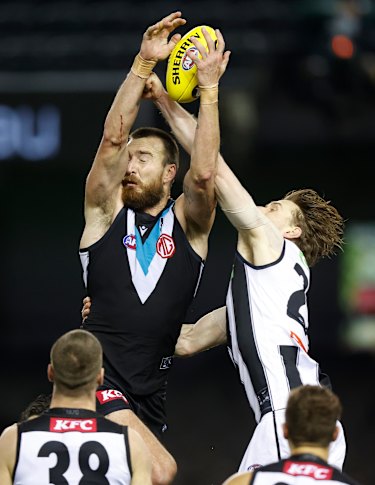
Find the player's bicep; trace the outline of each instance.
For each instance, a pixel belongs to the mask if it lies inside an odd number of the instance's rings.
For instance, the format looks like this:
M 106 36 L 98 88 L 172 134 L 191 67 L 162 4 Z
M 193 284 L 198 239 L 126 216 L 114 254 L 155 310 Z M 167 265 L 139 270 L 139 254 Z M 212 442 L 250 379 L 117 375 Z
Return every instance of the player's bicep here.
M 202 180 L 199 182 L 194 179 L 190 171 L 188 171 L 184 179 L 183 188 L 183 196 L 185 218 L 190 221 L 194 221 L 199 226 L 201 226 L 205 229 L 213 220 L 215 214 L 216 202 L 214 179 Z
M 127 162 L 126 155 L 126 146 L 118 147 L 113 146 L 107 141 L 103 139 L 102 140 L 89 173 L 86 180 L 85 195 L 85 202 L 87 206 L 102 206 L 105 201 L 109 199 L 120 185 L 125 175 Z

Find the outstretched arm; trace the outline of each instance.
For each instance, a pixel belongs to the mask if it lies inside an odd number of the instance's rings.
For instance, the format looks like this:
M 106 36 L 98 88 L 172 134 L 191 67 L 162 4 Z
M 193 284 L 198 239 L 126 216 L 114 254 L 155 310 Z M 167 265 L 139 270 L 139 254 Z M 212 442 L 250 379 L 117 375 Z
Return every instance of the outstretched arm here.
M 270 221 L 256 205 L 253 199 L 219 153 L 215 183 L 215 188 L 217 199 L 221 208 L 239 234 L 238 250 L 248 261 L 258 265 L 267 264 L 275 260 L 280 254 L 283 242 L 283 238 Z M 151 74 L 146 84 L 144 96 L 152 99 L 170 126 L 176 137 L 185 150 L 190 153 L 197 121 L 193 116 L 178 103 L 172 100 L 155 74 Z
M 214 220 L 216 204 L 214 185 L 217 161 L 220 143 L 219 115 L 218 106 L 218 82 L 222 72 L 229 60 L 229 52 L 224 52 L 225 44 L 220 31 L 216 30 L 217 46 L 207 31 L 203 27 L 202 31 L 207 43 L 208 50 L 194 37 L 190 38 L 202 57 L 195 56 L 190 58 L 196 63 L 198 80 L 201 93 L 198 120 L 194 134 L 191 152 L 190 167 L 184 178 L 183 189 L 183 194 L 177 199 L 175 209 L 176 215 L 186 234 L 191 245 L 202 258 L 206 258 L 208 247 L 207 239 Z
M 186 324 L 182 325 L 181 332 L 175 347 L 175 356 L 182 357 L 188 357 L 200 352 L 225 343 L 227 342 L 226 317 L 226 307 L 221 307 L 201 317 L 195 324 Z
M 166 58 L 180 38 L 180 34 L 174 34 L 168 41 L 168 35 L 177 27 L 187 22 L 181 18 L 181 12 L 174 12 L 148 28 L 143 35 L 140 51 L 135 58 L 131 69 L 116 95 L 105 120 L 103 135 L 91 169 L 86 181 L 85 210 L 86 227 L 81 242 L 81 248 L 91 244 L 100 238 L 111 224 L 119 209 L 121 201 L 119 193 L 128 162 L 126 155 L 126 148 L 130 131 L 138 113 L 140 103 L 146 80 L 155 65 L 158 61 Z

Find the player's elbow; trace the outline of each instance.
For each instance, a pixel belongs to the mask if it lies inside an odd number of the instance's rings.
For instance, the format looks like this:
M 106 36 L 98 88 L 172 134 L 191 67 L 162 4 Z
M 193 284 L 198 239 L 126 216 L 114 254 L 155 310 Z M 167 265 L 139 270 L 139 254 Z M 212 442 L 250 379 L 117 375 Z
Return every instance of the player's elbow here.
M 205 189 L 211 185 L 213 185 L 215 178 L 215 171 L 213 170 L 205 170 L 195 174 L 193 179 L 196 186 L 202 189 Z
M 190 342 L 185 340 L 181 340 L 183 341 L 178 341 L 175 348 L 174 356 L 179 357 L 188 357 L 194 354 L 194 350 Z
M 168 485 L 172 483 L 177 473 L 177 464 L 173 457 L 169 456 L 167 461 L 163 463 L 154 463 L 152 471 L 152 485 Z

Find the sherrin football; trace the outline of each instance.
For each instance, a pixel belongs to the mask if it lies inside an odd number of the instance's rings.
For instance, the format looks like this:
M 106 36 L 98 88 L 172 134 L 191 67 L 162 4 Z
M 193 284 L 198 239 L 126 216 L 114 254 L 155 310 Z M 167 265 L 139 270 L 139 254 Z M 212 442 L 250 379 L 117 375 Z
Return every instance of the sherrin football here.
M 197 73 L 197 68 L 195 64 L 186 54 L 187 52 L 195 54 L 198 53 L 199 58 L 202 58 L 197 49 L 189 39 L 191 37 L 196 37 L 207 49 L 207 43 L 202 31 L 203 26 L 214 41 L 217 41 L 215 30 L 207 25 L 202 25 L 194 28 L 185 34 L 175 46 L 168 59 L 166 75 L 166 88 L 169 95 L 172 99 L 181 103 L 188 103 L 194 101 L 199 97 L 199 93 Z

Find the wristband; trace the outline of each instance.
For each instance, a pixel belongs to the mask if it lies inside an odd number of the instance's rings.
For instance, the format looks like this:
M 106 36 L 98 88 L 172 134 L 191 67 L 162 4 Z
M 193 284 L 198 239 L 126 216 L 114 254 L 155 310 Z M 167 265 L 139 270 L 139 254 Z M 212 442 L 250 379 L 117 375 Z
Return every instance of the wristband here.
M 157 62 L 158 61 L 150 60 L 146 60 L 142 58 L 140 54 L 137 54 L 137 55 L 134 60 L 132 65 L 131 70 L 136 76 L 143 79 L 147 79 Z
M 218 102 L 218 84 L 213 84 L 215 85 L 203 86 L 197 86 L 199 87 L 200 95 L 200 104 L 202 105 L 206 105 L 213 104 Z

